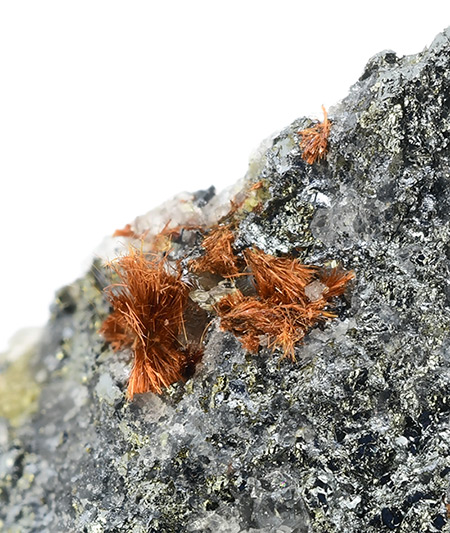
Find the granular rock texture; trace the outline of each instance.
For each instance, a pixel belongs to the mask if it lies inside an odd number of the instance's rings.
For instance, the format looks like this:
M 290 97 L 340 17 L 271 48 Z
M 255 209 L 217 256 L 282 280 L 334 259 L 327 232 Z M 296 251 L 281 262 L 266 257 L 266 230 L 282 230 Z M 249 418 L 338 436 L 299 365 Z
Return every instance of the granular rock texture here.
M 296 350 L 297 363 L 281 359 L 279 353 L 261 349 L 258 355 L 248 354 L 233 335 L 222 332 L 216 319 L 206 332 L 204 358 L 188 382 L 174 384 L 160 396 L 148 393 L 126 403 L 125 392 L 131 357 L 128 351 L 113 353 L 97 332 L 110 309 L 101 290 L 109 283 L 109 272 L 98 262 L 85 277 L 58 292 L 42 341 L 19 357 L 3 357 L 0 370 L 0 529 L 9 532 L 184 532 L 371 533 L 395 530 L 404 533 L 449 531 L 447 512 L 450 476 L 450 167 L 450 33 L 450 29 L 436 37 L 430 48 L 417 55 L 399 58 L 391 50 L 374 56 L 346 99 L 328 112 L 332 123 L 327 158 L 310 166 L 301 158 L 299 131 L 311 125 L 310 119 L 300 119 L 264 144 L 240 187 L 263 180 L 262 208 L 250 210 L 238 225 L 235 246 L 237 253 L 253 245 L 267 253 L 293 256 L 310 265 L 334 261 L 355 272 L 357 278 L 337 307 L 338 319 L 313 329 Z M 200 217 L 222 202 L 211 190 L 191 196 L 192 210 Z M 196 237 L 178 239 L 178 251 L 198 257 L 199 247 Z

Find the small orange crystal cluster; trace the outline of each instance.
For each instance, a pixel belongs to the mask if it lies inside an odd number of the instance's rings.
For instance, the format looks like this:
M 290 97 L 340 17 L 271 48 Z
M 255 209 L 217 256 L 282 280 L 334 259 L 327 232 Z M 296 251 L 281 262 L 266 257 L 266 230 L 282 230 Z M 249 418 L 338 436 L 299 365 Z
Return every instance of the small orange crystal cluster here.
M 106 288 L 108 297 L 113 307 L 113 311 L 104 322 L 100 331 L 116 351 L 125 347 L 131 347 L 134 353 L 134 363 L 128 386 L 128 397 L 132 399 L 134 394 L 151 391 L 161 393 L 162 389 L 183 378 L 185 368 L 189 365 L 194 354 L 182 345 L 179 338 L 183 330 L 184 322 L 183 314 L 187 303 L 189 288 L 181 278 L 180 269 L 171 272 L 166 260 L 153 255 L 148 257 L 142 252 L 131 248 L 128 255 L 119 258 L 110 265 L 121 281 Z
M 205 271 L 210 265 L 217 269 L 217 263 L 222 259 L 221 274 L 233 278 L 242 275 L 252 276 L 256 294 L 251 296 L 246 296 L 238 289 L 221 299 L 214 308 L 221 320 L 221 327 L 239 337 L 244 347 L 254 353 L 262 345 L 281 349 L 284 356 L 295 360 L 294 348 L 312 327 L 319 322 L 337 316 L 328 310 L 332 299 L 344 292 L 349 281 L 354 278 L 354 272 L 335 269 L 327 271 L 315 266 L 301 264 L 298 260 L 287 257 L 276 257 L 265 253 L 257 249 L 249 249 L 244 252 L 244 271 L 235 274 L 238 257 L 233 262 L 228 254 L 220 254 L 210 242 L 218 233 L 216 229 L 208 238 L 208 247 L 200 263 Z M 232 264 L 232 270 L 226 270 L 228 264 Z M 230 229 L 222 228 L 221 234 Z
M 302 138 L 300 142 L 300 146 L 303 150 L 302 155 L 303 159 L 309 164 L 313 164 L 318 160 L 325 158 L 328 146 L 328 138 L 330 131 L 331 124 L 329 120 L 324 106 L 322 106 L 324 117 L 323 123 L 322 121 L 309 128 L 303 130 L 299 132 Z

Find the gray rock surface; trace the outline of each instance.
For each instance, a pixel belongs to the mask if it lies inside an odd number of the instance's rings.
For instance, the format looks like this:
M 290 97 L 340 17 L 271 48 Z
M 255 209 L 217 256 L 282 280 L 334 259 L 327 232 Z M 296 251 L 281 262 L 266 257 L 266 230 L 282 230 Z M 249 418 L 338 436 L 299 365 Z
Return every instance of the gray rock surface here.
M 450 147 L 450 33 L 447 29 L 421 54 L 400 58 L 389 50 L 373 57 L 347 98 L 329 112 L 332 126 L 327 160 L 308 166 L 301 158 L 298 131 L 311 123 L 300 118 L 270 141 L 251 165 L 246 181 L 265 180 L 264 210 L 250 212 L 240 223 L 236 245 L 239 250 L 255 245 L 272 254 L 293 254 L 307 263 L 322 264 L 332 259 L 355 271 L 357 280 L 338 306 L 339 319 L 312 330 L 298 350 L 296 365 L 262 349 L 257 356 L 246 353 L 237 339 L 221 330 L 216 319 L 208 330 L 204 359 L 189 381 L 171 386 L 161 397 L 148 393 L 127 404 L 125 392 L 131 353 L 113 353 L 97 332 L 109 309 L 102 292 L 110 274 L 98 263 L 85 277 L 59 291 L 41 343 L 18 358 L 0 360 L 0 530 L 10 532 L 184 532 L 371 533 L 394 530 L 405 533 L 450 531 L 445 507 L 449 501 L 450 461 L 450 269 Z M 194 196 L 199 209 L 206 209 L 213 193 Z M 178 247 L 195 255 L 196 244 L 185 241 Z

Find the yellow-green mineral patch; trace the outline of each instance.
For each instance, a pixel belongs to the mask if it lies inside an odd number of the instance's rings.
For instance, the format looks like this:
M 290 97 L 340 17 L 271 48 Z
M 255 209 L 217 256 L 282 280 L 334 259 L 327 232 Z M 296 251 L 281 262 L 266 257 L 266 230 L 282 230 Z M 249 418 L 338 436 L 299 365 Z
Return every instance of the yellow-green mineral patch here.
M 7 366 L 5 370 L 0 373 L 0 416 L 8 419 L 12 426 L 18 427 L 24 418 L 36 411 L 40 392 L 40 388 L 30 370 L 29 364 L 34 349 L 30 348 Z

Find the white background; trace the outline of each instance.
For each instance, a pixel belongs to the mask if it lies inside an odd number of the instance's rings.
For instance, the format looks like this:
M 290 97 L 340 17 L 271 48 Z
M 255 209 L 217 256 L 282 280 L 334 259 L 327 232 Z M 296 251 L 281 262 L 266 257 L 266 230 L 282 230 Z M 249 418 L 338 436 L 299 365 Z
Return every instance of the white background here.
M 89 263 L 92 251 L 103 237 L 181 190 L 194 190 L 215 184 L 218 190 L 245 175 L 249 155 L 265 137 L 303 115 L 321 117 L 321 105 L 328 107 L 342 99 L 361 73 L 369 57 L 384 49 L 394 49 L 398 55 L 417 53 L 430 44 L 437 33 L 450 23 L 449 2 L 339 1 L 322 2 L 278 0 L 178 1 L 0 0 L 0 236 L 0 351 L 6 348 L 8 338 L 21 327 L 45 323 L 54 290 L 80 276 Z

